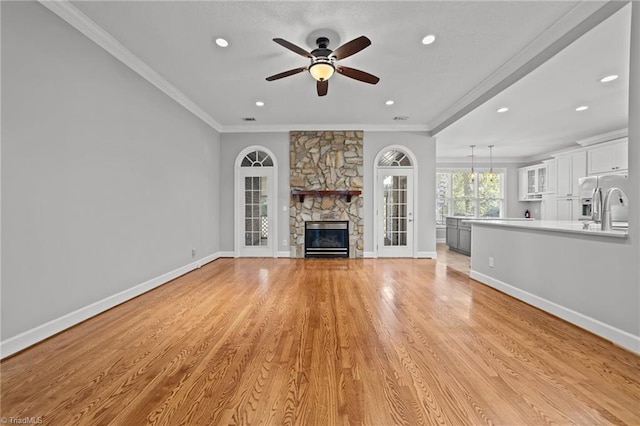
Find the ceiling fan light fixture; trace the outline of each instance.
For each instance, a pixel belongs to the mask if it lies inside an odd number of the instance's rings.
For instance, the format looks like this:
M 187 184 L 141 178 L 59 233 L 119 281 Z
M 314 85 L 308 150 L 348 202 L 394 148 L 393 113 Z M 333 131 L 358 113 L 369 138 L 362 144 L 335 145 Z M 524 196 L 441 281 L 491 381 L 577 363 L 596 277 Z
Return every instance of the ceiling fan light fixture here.
M 329 79 L 334 74 L 335 70 L 334 66 L 329 59 L 321 58 L 317 58 L 314 63 L 310 66 L 308 71 L 313 78 L 318 81 L 325 81 Z
M 309 66 L 296 68 L 273 75 L 266 78 L 267 81 L 272 81 L 287 77 L 306 71 L 316 80 L 317 96 L 326 96 L 328 89 L 328 81 L 336 72 L 344 76 L 355 80 L 374 85 L 378 83 L 380 79 L 374 75 L 368 73 L 357 69 L 344 66 L 335 66 L 336 62 L 353 55 L 371 45 L 371 41 L 365 36 L 358 37 L 340 46 L 334 50 L 328 49 L 329 41 L 328 37 L 322 36 L 316 39 L 317 48 L 310 52 L 290 42 L 281 38 L 274 38 L 273 41 L 297 54 L 310 60 Z

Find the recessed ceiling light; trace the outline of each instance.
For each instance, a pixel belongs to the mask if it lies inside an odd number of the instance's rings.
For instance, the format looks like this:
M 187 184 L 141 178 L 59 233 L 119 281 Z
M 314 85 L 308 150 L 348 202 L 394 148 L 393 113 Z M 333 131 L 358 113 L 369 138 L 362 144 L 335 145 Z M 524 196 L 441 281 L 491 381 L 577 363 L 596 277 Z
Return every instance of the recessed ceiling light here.
M 226 47 L 229 45 L 228 41 L 222 38 L 217 38 L 215 41 L 218 46 L 222 47 Z
M 506 107 L 502 107 L 496 110 L 499 113 L 507 112 L 510 109 Z
M 388 100 L 384 103 L 387 105 L 393 105 L 394 103 L 394 101 L 392 100 Z
M 575 109 L 577 111 L 583 111 L 588 109 L 590 107 L 586 106 L 580 106 Z
M 436 39 L 435 35 L 430 34 L 430 35 L 425 36 L 422 40 L 422 44 L 427 45 L 432 44 L 435 40 Z
M 609 75 L 600 79 L 600 82 L 607 83 L 605 82 L 610 82 L 616 80 L 618 77 L 618 75 Z
M 254 104 L 256 104 L 256 106 L 261 107 L 265 105 L 264 102 L 260 101 L 258 101 Z

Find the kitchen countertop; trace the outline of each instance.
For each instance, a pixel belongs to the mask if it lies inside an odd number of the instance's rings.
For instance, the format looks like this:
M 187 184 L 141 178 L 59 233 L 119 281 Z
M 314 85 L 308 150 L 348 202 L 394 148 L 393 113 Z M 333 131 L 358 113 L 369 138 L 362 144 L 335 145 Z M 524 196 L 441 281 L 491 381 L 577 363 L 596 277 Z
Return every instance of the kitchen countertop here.
M 539 220 L 513 220 L 509 219 L 491 220 L 484 220 L 471 219 L 463 221 L 467 223 L 490 226 L 517 228 L 534 231 L 538 230 L 595 236 L 603 237 L 628 238 L 628 230 L 624 229 L 614 229 L 610 231 L 602 231 L 599 224 L 592 224 L 586 229 L 583 228 L 583 223 L 575 221 Z

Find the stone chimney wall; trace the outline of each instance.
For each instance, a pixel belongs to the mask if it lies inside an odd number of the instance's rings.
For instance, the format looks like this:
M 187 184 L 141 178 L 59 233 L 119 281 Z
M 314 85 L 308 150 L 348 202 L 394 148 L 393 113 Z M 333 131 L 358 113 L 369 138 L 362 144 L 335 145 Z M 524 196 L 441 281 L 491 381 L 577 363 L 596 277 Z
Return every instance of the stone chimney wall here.
M 291 131 L 290 136 L 290 189 L 321 190 L 363 190 L 363 131 Z M 328 195 L 322 196 L 306 196 L 302 203 L 297 196 L 290 196 L 290 257 L 304 257 L 304 239 L 305 221 L 330 220 L 349 220 L 349 245 L 350 257 L 361 258 L 363 254 L 363 237 L 364 219 L 362 195 L 352 197 L 350 202 L 343 196 Z

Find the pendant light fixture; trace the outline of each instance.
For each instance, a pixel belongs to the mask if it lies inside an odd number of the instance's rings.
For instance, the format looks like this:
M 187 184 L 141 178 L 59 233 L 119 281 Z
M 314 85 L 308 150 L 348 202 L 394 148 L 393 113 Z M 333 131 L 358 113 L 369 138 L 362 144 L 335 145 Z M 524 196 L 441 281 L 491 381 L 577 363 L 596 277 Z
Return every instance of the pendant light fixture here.
M 475 145 L 470 145 L 471 151 L 471 169 L 468 176 L 468 179 L 470 183 L 474 183 L 475 179 L 474 159 L 474 151 Z
M 490 153 L 490 170 L 487 176 L 488 181 L 491 183 L 495 183 L 497 179 L 497 174 L 493 171 L 492 156 L 492 149 L 495 145 L 489 145 Z

